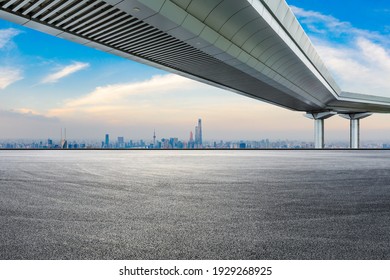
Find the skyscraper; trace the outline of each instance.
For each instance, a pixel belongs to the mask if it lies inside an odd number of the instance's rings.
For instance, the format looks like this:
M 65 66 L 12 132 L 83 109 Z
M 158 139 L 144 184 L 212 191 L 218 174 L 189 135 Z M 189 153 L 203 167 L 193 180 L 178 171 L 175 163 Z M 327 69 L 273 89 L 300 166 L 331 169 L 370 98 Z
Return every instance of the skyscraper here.
M 49 138 L 47 142 L 47 144 L 48 148 L 52 148 L 53 146 L 53 140 Z
M 109 134 L 106 134 L 105 137 L 105 148 L 109 148 Z
M 197 148 L 203 147 L 202 146 L 202 132 L 201 119 L 198 119 L 198 124 L 195 128 L 195 144 Z
M 199 137 L 199 143 L 201 147 L 203 143 L 202 138 L 202 130 L 201 119 L 198 119 L 198 123 Z
M 60 147 L 63 149 L 67 149 L 68 147 L 68 143 L 66 137 L 66 128 L 64 128 L 64 138 L 62 132 L 63 131 L 61 127 L 61 136 Z
M 117 148 L 123 148 L 125 147 L 124 138 L 125 137 L 118 137 L 117 144 Z
M 193 133 L 194 132 L 190 131 L 190 135 L 189 140 L 187 146 L 188 149 L 193 149 L 194 147 L 194 142 Z
M 198 126 L 195 126 L 195 145 L 197 145 L 199 140 L 199 133 Z

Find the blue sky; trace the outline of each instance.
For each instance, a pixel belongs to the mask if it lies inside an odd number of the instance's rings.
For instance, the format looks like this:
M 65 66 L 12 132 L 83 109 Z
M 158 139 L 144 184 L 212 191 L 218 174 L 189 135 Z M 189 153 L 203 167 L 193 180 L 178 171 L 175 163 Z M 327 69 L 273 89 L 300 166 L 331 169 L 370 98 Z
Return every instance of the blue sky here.
M 341 21 L 351 23 L 356 28 L 376 31 L 385 35 L 390 35 L 390 4 L 388 0 L 363 1 L 364 0 L 328 0 L 324 1 L 318 0 L 288 0 L 287 2 L 292 5 L 308 10 L 319 12 L 324 15 L 330 15 Z
M 205 139 L 290 139 L 311 140 L 313 133 L 312 122 L 304 118 L 300 112 L 293 112 L 179 77 L 154 68 L 47 35 L 0 19 L 0 124 L 1 138 L 59 138 L 60 127 L 67 127 L 68 136 L 75 139 L 86 138 L 103 139 L 104 133 L 110 133 L 113 137 L 124 136 L 128 139 L 150 139 L 155 128 L 158 138 L 172 136 L 187 139 L 199 116 L 203 119 Z M 324 1 L 302 0 L 288 0 L 290 5 L 321 56 L 343 90 L 390 96 L 390 83 L 386 80 L 390 73 L 390 3 L 386 0 L 369 1 L 333 0 Z M 362 139 L 390 140 L 390 115 L 376 115 L 362 121 Z M 348 140 L 348 121 L 335 116 L 327 121 L 326 127 L 328 140 Z

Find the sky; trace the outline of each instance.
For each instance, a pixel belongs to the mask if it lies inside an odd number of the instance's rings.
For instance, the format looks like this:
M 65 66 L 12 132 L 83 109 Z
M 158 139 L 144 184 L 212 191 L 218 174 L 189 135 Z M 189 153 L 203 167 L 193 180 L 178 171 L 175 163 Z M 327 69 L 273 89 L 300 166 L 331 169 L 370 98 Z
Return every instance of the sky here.
M 197 123 L 197 118 L 202 118 L 204 139 L 213 140 L 238 140 L 283 139 L 313 141 L 313 122 L 303 116 L 303 112 L 295 112 L 197 82 L 144 65 L 26 28 L 0 19 L 0 139 L 32 139 L 59 138 L 61 129 L 66 126 L 68 139 L 103 139 L 107 132 L 113 137 L 123 136 L 127 139 L 138 139 L 151 140 L 155 128 L 157 138 L 176 137 L 186 140 Z M 287 0 L 323 60 L 342 90 L 390 97 L 390 5 L 388 0 L 365 1 L 361 0 L 316 0 Z M 390 141 L 390 114 L 376 114 L 361 121 L 361 140 Z M 325 140 L 349 141 L 349 121 L 336 116 L 326 120 Z

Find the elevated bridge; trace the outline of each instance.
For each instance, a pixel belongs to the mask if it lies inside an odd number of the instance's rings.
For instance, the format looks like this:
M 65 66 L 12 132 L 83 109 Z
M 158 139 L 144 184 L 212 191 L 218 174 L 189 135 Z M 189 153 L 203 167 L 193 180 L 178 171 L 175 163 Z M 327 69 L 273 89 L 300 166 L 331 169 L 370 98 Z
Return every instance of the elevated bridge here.
M 289 109 L 304 112 L 315 121 L 315 148 L 324 148 L 324 119 L 339 114 L 351 120 L 351 148 L 359 148 L 359 120 L 375 112 L 382 113 L 390 112 L 390 98 L 344 92 L 339 87 L 332 77 L 286 2 L 281 0 L 89 0 L 0 0 L 0 18 L 87 46 L 143 63 L 218 87 Z

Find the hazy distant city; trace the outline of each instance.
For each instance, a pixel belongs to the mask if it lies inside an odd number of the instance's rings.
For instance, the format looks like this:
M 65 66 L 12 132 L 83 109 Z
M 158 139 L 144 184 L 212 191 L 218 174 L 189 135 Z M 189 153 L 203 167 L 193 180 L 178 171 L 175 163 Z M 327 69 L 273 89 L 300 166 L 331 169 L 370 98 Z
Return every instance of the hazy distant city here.
M 61 129 L 61 134 L 58 140 L 49 138 L 47 139 L 10 139 L 0 140 L 0 149 L 309 149 L 314 148 L 314 142 L 310 141 L 270 139 L 248 140 L 203 140 L 202 120 L 198 118 L 198 122 L 194 129 L 190 131 L 188 139 L 181 139 L 172 136 L 159 138 L 156 129 L 152 133 L 150 139 L 127 139 L 122 136 L 115 136 L 108 134 L 102 135 L 102 139 L 85 139 L 71 140 L 66 138 L 66 129 Z M 387 144 L 379 141 L 362 142 L 361 148 L 384 149 L 390 148 L 390 140 Z M 349 142 L 345 141 L 329 141 L 325 147 L 328 148 L 340 149 L 349 147 Z

